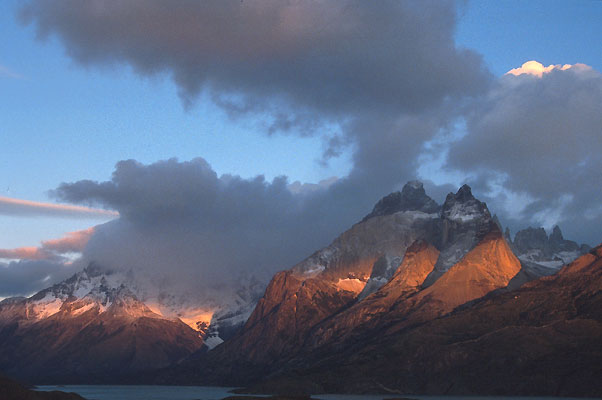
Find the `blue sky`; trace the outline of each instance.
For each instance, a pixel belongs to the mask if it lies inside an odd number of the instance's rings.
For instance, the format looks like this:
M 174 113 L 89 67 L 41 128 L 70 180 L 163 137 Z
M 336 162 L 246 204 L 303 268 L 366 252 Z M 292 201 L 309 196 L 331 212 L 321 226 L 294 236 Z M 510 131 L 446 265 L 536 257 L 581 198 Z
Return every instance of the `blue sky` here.
M 324 149 L 321 137 L 301 137 L 297 135 L 268 135 L 258 119 L 250 118 L 232 120 L 203 95 L 191 109 L 185 109 L 169 76 L 141 77 L 125 65 L 82 67 L 66 56 L 64 46 L 54 37 L 44 41 L 36 41 L 34 27 L 21 25 L 15 18 L 16 1 L 5 1 L 0 4 L 0 23 L 4 39 L 0 46 L 0 196 L 39 201 L 49 201 L 48 192 L 63 183 L 87 179 L 102 181 L 109 179 L 117 161 L 133 158 L 145 164 L 174 157 L 184 161 L 201 156 L 207 160 L 218 174 L 229 173 L 249 177 L 262 174 L 270 180 L 279 175 L 287 175 L 290 181 L 315 182 L 334 176 L 344 177 L 351 168 L 349 148 L 341 157 L 332 159 L 326 167 L 318 162 Z M 602 1 L 585 0 L 581 1 L 470 1 L 459 9 L 460 18 L 456 36 L 457 44 L 480 52 L 491 72 L 499 76 L 529 60 L 537 60 L 545 64 L 585 63 L 602 72 L 602 54 L 599 39 L 602 35 Z M 20 217 L 0 215 L 0 248 L 37 245 L 41 240 L 52 238 L 99 223 L 100 219 L 80 218 Z

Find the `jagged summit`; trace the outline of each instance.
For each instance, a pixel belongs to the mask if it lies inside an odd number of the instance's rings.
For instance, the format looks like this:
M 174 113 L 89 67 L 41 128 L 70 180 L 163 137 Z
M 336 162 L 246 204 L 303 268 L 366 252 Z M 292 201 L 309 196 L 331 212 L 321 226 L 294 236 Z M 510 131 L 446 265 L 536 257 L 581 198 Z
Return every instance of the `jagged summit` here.
M 426 194 L 422 182 L 415 180 L 407 182 L 400 192 L 394 192 L 382 198 L 374 207 L 371 213 L 366 216 L 362 221 L 364 221 L 372 217 L 388 215 L 403 211 L 419 211 L 429 214 L 438 213 L 441 207 L 431 198 Z
M 537 228 L 531 227 L 518 231 L 515 236 L 513 241 L 509 241 L 514 251 L 522 262 L 528 265 L 534 264 L 548 268 L 547 274 L 554 272 L 563 265 L 574 260 L 579 256 L 588 252 L 590 248 L 586 245 L 580 245 L 573 241 L 564 239 L 560 227 L 556 225 L 553 229 L 549 237 L 543 227 Z
M 441 214 L 443 218 L 446 218 L 452 220 L 460 220 L 464 222 L 480 218 L 491 219 L 491 216 L 486 204 L 476 199 L 473 195 L 470 186 L 464 184 L 455 194 L 450 192 L 447 196 L 442 208 Z

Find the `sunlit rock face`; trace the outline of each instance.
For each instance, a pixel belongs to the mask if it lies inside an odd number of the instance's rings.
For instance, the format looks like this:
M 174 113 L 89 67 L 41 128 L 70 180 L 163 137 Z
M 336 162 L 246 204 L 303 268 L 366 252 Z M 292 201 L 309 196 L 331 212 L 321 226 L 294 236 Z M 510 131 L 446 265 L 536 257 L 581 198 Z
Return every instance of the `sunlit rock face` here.
M 333 341 L 339 345 L 350 340 L 360 332 L 374 331 L 379 327 L 384 332 L 396 331 L 435 318 L 453 311 L 456 307 L 483 296 L 497 289 L 504 288 L 521 269 L 520 263 L 498 231 L 493 231 L 488 235 L 429 287 L 423 286 L 425 280 L 433 270 L 440 255 L 439 251 L 433 246 L 422 241 L 416 242 L 407 250 L 404 260 L 391 280 L 372 295 L 318 325 L 312 335 L 311 342 L 313 347 L 332 345 Z
M 415 301 L 428 303 L 428 308 L 436 310 L 434 316 L 451 311 L 456 307 L 467 302 L 481 297 L 494 290 L 506 287 L 509 283 L 521 270 L 521 264 L 511 250 L 499 231 L 493 230 L 488 234 L 471 250 L 429 287 L 419 293 Z
M 432 272 L 440 252 L 432 245 L 423 240 L 417 240 L 407 250 L 400 265 L 390 280 L 374 293 L 338 314 L 316 326 L 305 347 L 318 347 L 336 341 L 346 340 L 361 327 L 368 325 L 374 327 L 375 320 L 379 324 L 385 319 L 398 302 L 404 302 L 420 291 L 421 286 L 428 275 Z

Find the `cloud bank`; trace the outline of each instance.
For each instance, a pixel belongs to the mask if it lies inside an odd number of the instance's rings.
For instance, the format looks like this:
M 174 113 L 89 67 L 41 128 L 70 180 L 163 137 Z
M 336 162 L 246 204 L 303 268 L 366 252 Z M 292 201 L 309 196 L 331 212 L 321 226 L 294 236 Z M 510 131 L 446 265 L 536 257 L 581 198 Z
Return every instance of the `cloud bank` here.
M 448 166 L 473 174 L 472 182 L 481 193 L 489 193 L 498 184 L 510 193 L 520 194 L 529 199 L 521 213 L 507 220 L 516 227 L 527 224 L 543 224 L 548 228 L 557 223 L 563 227 L 568 237 L 595 244 L 602 240 L 601 220 L 602 174 L 602 76 L 600 72 L 582 64 L 545 67 L 538 63 L 538 72 L 503 76 L 486 96 L 473 106 L 466 118 L 466 135 L 450 147 Z M 501 199 L 490 198 L 497 209 L 502 209 Z
M 82 65 L 127 64 L 142 75 L 168 73 L 177 85 L 184 102 L 193 102 L 203 89 L 208 89 L 234 111 L 258 111 L 274 99 L 314 112 L 335 114 L 363 112 L 367 109 L 418 110 L 431 107 L 449 96 L 463 96 L 467 93 L 476 93 L 483 83 L 485 75 L 479 55 L 469 50 L 457 49 L 453 40 L 456 18 L 455 1 L 382 1 L 376 6 L 362 1 L 314 2 L 269 0 L 260 2 L 232 0 L 184 1 L 170 4 L 160 0 L 138 0 L 123 2 L 96 0 L 85 2 L 71 0 L 58 3 L 32 0 L 21 9 L 22 20 L 35 26 L 40 37 L 56 35 L 64 42 L 69 56 Z M 241 95 L 240 102 L 229 102 L 228 94 Z
M 81 265 L 74 265 L 44 260 L 20 260 L 7 263 L 0 262 L 0 297 L 25 296 L 33 294 L 56 283 L 66 279 L 76 272 L 81 269 Z
M 265 282 L 277 271 L 292 265 L 328 242 L 367 211 L 357 209 L 355 199 L 348 198 L 346 181 L 326 182 L 321 187 L 295 185 L 293 191 L 284 176 L 269 182 L 260 176 L 250 180 L 228 175 L 218 177 L 205 160 L 198 158 L 184 163 L 174 159 L 144 165 L 132 160 L 119 162 L 110 181 L 103 182 L 83 181 L 62 185 L 53 193 L 62 201 L 99 205 L 119 210 L 120 218 L 97 227 L 83 253 L 84 260 L 96 262 L 112 270 L 135 271 L 154 284 L 158 289 L 209 302 L 213 299 L 228 296 L 243 282 L 254 280 Z

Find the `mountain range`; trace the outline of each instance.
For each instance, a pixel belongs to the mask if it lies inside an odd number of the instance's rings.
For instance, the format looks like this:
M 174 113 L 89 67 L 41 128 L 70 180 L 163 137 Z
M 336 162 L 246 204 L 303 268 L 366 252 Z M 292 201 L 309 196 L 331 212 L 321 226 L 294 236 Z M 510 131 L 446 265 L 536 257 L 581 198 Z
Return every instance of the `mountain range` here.
M 544 229 L 529 228 L 516 233 L 513 240 L 483 203 L 474 197 L 467 184 L 448 196 L 441 206 L 428 196 L 420 182 L 414 181 L 380 200 L 368 215 L 328 245 L 291 268 L 275 274 L 259 300 L 256 291 L 243 290 L 237 301 L 208 317 L 182 309 L 164 299 L 149 301 L 126 276 L 91 265 L 70 279 L 27 298 L 9 298 L 0 303 L 0 370 L 10 375 L 42 382 L 114 382 L 125 376 L 132 380 L 172 383 L 248 386 L 259 392 L 381 392 L 427 394 L 497 394 L 602 395 L 598 382 L 602 380 L 601 250 L 566 240 L 557 226 L 548 237 Z

